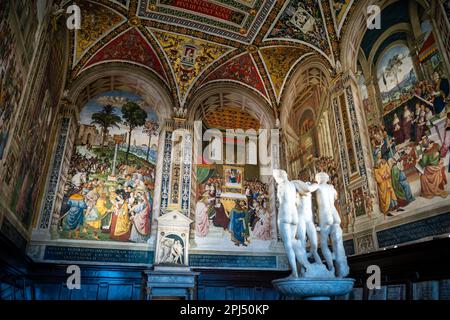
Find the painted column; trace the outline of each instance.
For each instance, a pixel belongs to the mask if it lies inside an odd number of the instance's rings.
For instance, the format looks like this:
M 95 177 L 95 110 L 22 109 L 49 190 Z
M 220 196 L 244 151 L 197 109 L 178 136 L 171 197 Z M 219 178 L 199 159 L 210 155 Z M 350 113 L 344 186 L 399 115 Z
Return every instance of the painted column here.
M 53 155 L 50 168 L 37 225 L 33 232 L 32 238 L 35 240 L 47 240 L 57 237 L 57 229 L 59 224 L 60 214 L 60 208 L 62 203 L 68 168 L 72 154 L 77 128 L 77 119 L 75 115 L 76 109 L 69 101 L 63 99 L 61 112 L 57 121 L 58 125 L 57 135 L 53 151 Z
M 162 182 L 164 157 L 166 149 L 166 127 L 163 125 L 161 125 L 161 130 L 159 134 L 158 141 L 158 146 L 156 166 L 155 177 L 155 186 L 153 199 L 152 218 L 152 226 L 151 237 L 149 241 L 151 243 L 155 241 L 155 237 L 157 230 L 157 219 L 160 215 L 161 198 L 162 190 Z
M 162 164 L 161 173 L 160 188 L 160 192 L 159 199 L 160 199 L 158 211 L 158 216 L 162 215 L 166 213 L 169 201 L 169 191 L 171 170 L 172 148 L 172 138 L 173 132 L 171 127 L 168 121 L 166 121 L 165 128 L 162 133 L 163 143 Z
M 184 119 L 176 118 L 175 119 L 166 121 L 164 133 L 162 133 L 164 137 L 164 146 L 162 160 L 161 186 L 159 215 L 162 215 L 171 210 L 177 210 L 189 217 L 191 202 L 191 187 L 192 165 L 192 153 L 193 141 L 192 126 L 188 125 Z M 175 148 L 176 142 L 181 144 Z
M 353 191 L 358 189 L 362 190 L 365 201 L 370 201 L 371 197 L 376 195 L 376 187 L 372 173 L 370 163 L 366 160 L 371 158 L 371 151 L 367 128 L 364 121 L 364 114 L 359 96 L 357 83 L 353 75 L 348 71 L 345 75 L 340 75 L 336 78 L 332 87 L 332 107 L 334 127 L 336 134 L 336 142 L 339 149 L 339 170 L 342 177 L 344 194 L 340 195 L 340 202 L 343 210 L 345 210 L 349 220 L 349 231 L 350 233 L 354 223 L 353 215 L 354 211 L 351 205 L 353 198 Z M 357 170 L 357 174 L 351 172 L 349 165 L 349 161 L 347 151 L 347 143 L 352 143 L 354 150 Z M 359 220 L 363 223 L 373 224 L 371 216 L 371 207 L 367 202 L 365 208 L 366 214 Z M 344 107 L 348 117 L 348 128 L 344 127 L 341 112 Z M 345 137 L 351 133 L 351 141 Z M 342 95 L 345 99 L 339 99 Z

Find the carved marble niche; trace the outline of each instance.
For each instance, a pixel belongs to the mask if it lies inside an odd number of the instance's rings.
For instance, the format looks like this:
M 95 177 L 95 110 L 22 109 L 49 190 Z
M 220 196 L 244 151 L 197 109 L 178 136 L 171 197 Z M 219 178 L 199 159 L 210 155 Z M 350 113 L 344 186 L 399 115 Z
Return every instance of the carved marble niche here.
M 155 255 L 155 265 L 180 266 L 188 266 L 189 264 L 188 258 L 189 236 L 190 225 L 193 221 L 180 212 L 178 211 L 171 211 L 162 216 L 158 217 L 157 240 Z

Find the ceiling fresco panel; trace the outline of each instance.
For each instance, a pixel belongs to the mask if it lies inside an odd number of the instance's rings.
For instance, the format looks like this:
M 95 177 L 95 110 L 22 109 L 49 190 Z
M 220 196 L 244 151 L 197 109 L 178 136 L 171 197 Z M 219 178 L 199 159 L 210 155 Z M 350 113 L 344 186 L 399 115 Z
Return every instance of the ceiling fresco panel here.
M 228 61 L 224 64 L 209 74 L 202 84 L 203 85 L 210 82 L 214 81 L 227 80 L 236 81 L 244 84 L 256 90 L 260 93 L 267 99 L 267 93 L 265 89 L 263 81 L 252 57 L 250 53 L 245 53 Z
M 303 49 L 299 48 L 291 47 L 270 47 L 266 48 L 262 48 L 260 51 L 260 55 L 261 55 L 268 73 L 278 101 L 281 95 L 285 80 L 288 76 L 290 72 L 297 62 L 308 52 Z
M 195 38 L 164 32 L 157 30 L 150 30 L 158 41 L 167 58 L 170 63 L 175 78 L 179 93 L 180 102 L 183 104 L 186 98 L 186 94 L 199 76 L 216 60 L 222 57 L 234 49 L 233 48 L 220 45 Z
M 184 105 L 198 88 L 210 82 L 227 81 L 236 82 L 254 89 L 273 105 L 279 102 L 283 86 L 292 67 L 302 55 L 317 51 L 333 65 L 334 56 L 338 55 L 336 25 L 345 19 L 354 0 L 328 0 L 321 2 L 314 0 L 299 1 L 253 0 L 135 0 L 87 0 L 80 2 L 83 18 L 82 30 L 74 32 L 74 39 L 72 81 L 83 70 L 101 63 L 112 62 L 131 63 L 152 69 L 170 86 L 177 104 Z
M 266 40 L 276 39 L 293 41 L 294 42 L 305 43 L 319 50 L 329 57 L 330 53 L 330 49 L 329 40 L 327 36 L 327 29 L 324 21 L 320 4 L 317 0 L 292 0 L 287 2 L 279 14 L 271 29 L 265 39 Z
M 340 30 L 341 30 L 346 17 L 354 1 L 355 0 L 329 0 L 330 2 L 331 9 L 333 18 L 335 25 L 335 27 L 337 34 L 340 34 Z
M 111 41 L 93 56 L 86 65 L 83 70 L 103 62 L 112 61 L 116 62 L 118 61 L 134 63 L 151 69 L 167 83 L 168 82 L 166 74 L 159 58 L 149 43 L 145 39 L 143 35 L 136 28 L 131 28 Z
M 84 2 L 80 2 L 79 6 L 81 10 L 81 15 L 84 19 L 81 19 L 81 29 L 76 31 L 75 38 L 75 43 L 74 66 L 75 66 L 82 56 L 87 52 L 89 48 L 119 25 L 125 21 L 125 18 L 118 13 L 105 6 L 91 2 L 86 1 Z

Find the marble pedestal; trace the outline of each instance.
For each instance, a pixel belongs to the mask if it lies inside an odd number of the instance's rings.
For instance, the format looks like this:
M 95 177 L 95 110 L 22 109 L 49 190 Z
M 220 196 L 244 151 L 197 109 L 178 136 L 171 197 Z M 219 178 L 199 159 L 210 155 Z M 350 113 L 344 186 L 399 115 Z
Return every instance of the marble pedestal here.
M 304 300 L 331 300 L 331 297 L 346 295 L 351 291 L 355 280 L 347 278 L 341 279 L 334 278 L 324 279 L 298 278 L 285 278 L 272 281 L 273 284 L 276 290 L 287 297 L 297 298 L 301 298 Z
M 146 283 L 146 300 L 164 299 L 165 300 L 195 300 L 196 279 L 199 273 L 192 272 L 189 267 L 180 266 L 160 265 L 156 265 L 153 270 L 144 272 Z

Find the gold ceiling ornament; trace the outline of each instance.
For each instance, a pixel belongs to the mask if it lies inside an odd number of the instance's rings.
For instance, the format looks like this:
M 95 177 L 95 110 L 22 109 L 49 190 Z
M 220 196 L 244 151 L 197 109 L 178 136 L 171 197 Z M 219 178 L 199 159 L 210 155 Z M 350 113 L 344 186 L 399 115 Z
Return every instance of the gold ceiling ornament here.
M 157 6 L 154 4 L 150 4 L 152 5 L 149 5 L 148 9 L 151 11 L 157 11 Z
M 246 48 L 247 52 L 252 53 L 256 52 L 258 51 L 258 47 L 255 45 L 251 45 Z
M 241 34 L 246 34 L 247 33 L 247 29 L 243 28 L 241 28 L 240 31 Z
M 131 17 L 128 21 L 129 25 L 135 27 L 137 27 L 141 25 L 141 21 L 139 17 L 135 16 Z

